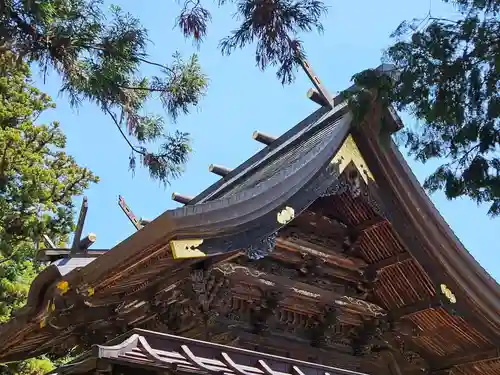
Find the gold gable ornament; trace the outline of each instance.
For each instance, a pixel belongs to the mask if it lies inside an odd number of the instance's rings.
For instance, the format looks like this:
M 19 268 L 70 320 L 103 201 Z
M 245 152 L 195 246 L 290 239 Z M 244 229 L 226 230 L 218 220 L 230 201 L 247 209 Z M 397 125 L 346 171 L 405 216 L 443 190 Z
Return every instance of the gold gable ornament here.
M 330 164 L 338 166 L 339 170 L 339 173 L 342 173 L 348 165 L 352 162 L 355 166 L 359 172 L 365 183 L 368 183 L 368 179 L 374 181 L 374 178 L 371 172 L 368 168 L 366 163 L 363 158 L 360 151 L 353 138 L 352 135 L 348 135 L 347 137 L 338 151 L 331 161 Z
M 174 240 L 170 241 L 170 246 L 172 253 L 173 259 L 185 259 L 205 257 L 208 255 L 197 248 L 203 243 L 203 239 L 186 239 L 184 240 Z
M 440 287 L 442 294 L 448 299 L 450 303 L 455 304 L 457 301 L 456 297 L 452 291 L 451 291 L 447 285 L 443 284 L 441 284 Z
M 288 223 L 292 220 L 293 220 L 295 216 L 295 212 L 293 208 L 287 206 L 277 214 L 277 222 L 280 224 L 284 225 Z
M 59 291 L 60 295 L 63 295 L 68 292 L 69 288 L 69 284 L 66 280 L 62 280 L 58 282 L 56 286 Z

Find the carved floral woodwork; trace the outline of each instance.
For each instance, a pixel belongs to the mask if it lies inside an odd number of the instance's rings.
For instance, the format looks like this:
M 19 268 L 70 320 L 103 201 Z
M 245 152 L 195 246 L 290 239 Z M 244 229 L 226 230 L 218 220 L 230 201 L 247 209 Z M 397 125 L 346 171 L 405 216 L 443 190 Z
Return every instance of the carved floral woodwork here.
M 281 291 L 274 289 L 262 291 L 261 299 L 254 302 L 251 307 L 249 315 L 249 322 L 252 327 L 253 333 L 262 333 L 270 330 L 275 322 L 278 308 L 280 301 L 285 297 Z
M 190 274 L 190 282 L 186 285 L 187 291 L 187 296 L 190 301 L 189 303 L 191 310 L 196 317 L 200 316 L 206 326 L 214 325 L 215 320 L 220 314 L 225 312 L 229 307 L 231 294 L 230 291 L 230 280 L 223 274 L 212 269 L 207 269 L 201 268 L 192 270 Z

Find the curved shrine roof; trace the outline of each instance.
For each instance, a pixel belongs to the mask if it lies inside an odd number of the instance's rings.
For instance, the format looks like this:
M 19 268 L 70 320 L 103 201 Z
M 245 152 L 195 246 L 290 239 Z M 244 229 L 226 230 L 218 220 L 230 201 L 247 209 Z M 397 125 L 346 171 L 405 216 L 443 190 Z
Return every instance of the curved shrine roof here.
M 285 248 L 287 240 L 276 235 L 307 214 L 328 209 L 349 226 L 358 228 L 357 250 L 363 259 L 366 275 L 371 269 L 376 275 L 373 281 L 375 297 L 381 307 L 380 314 L 410 320 L 422 333 L 404 341 L 424 356 L 428 355 L 434 370 L 453 369 L 464 374 L 500 374 L 500 287 L 473 258 L 458 240 L 425 193 L 387 133 L 378 126 L 381 114 L 376 105 L 365 126 L 351 128 L 351 116 L 344 103 L 331 110 L 321 108 L 184 206 L 166 212 L 108 252 L 81 268 L 70 270 L 65 276 L 54 264 L 42 272 L 32 285 L 27 306 L 16 314 L 15 318 L 0 327 L 0 360 L 15 360 L 42 353 L 72 334 L 79 322 L 69 322 L 64 330 L 58 330 L 51 319 L 61 324 L 65 313 L 80 306 L 98 307 L 114 303 L 161 279 L 166 282 L 183 270 L 207 261 L 215 265 L 233 258 L 242 248 L 252 259 L 266 257 L 275 247 Z M 357 170 L 359 189 L 367 193 L 361 197 L 340 183 L 341 177 L 350 180 L 352 166 Z M 346 310 L 355 311 L 356 300 L 333 295 L 334 304 Z M 206 253 L 206 258 L 172 259 L 172 253 L 180 258 L 190 251 Z

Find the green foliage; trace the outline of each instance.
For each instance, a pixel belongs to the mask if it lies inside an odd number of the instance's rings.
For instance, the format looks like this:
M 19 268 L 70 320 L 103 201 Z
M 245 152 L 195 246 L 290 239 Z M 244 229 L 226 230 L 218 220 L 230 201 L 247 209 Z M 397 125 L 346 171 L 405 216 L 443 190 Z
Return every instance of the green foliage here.
M 188 114 L 191 108 L 198 105 L 206 91 L 208 82 L 196 54 L 185 60 L 175 53 L 170 65 L 147 60 L 148 33 L 137 18 L 114 6 L 106 14 L 101 0 L 47 0 L 31 1 L 3 0 L 0 7 L 0 51 L 12 51 L 21 60 L 36 62 L 45 70 L 54 69 L 63 79 L 62 91 L 69 95 L 72 104 L 77 105 L 86 100 L 97 104 L 112 120 L 131 149 L 130 168 L 135 169 L 137 155 L 150 172 L 151 176 L 167 183 L 181 173 L 190 151 L 189 133 L 165 134 L 165 124 L 161 115 L 145 113 L 146 102 L 154 96 L 158 96 L 171 120 L 175 122 L 180 114 Z M 292 81 L 297 64 L 297 55 L 303 54 L 298 36 L 299 32 L 321 29 L 320 18 L 327 10 L 321 1 L 314 0 L 235 0 L 234 4 L 243 21 L 239 27 L 220 43 L 222 51 L 226 54 L 257 41 L 256 60 L 258 67 L 279 66 L 277 74 L 283 83 Z M 211 15 L 199 1 L 185 0 L 177 23 L 183 34 L 199 44 L 206 35 Z M 157 70 L 157 74 L 150 77 L 141 76 L 140 71 L 145 64 Z M 164 141 L 157 152 L 148 151 L 147 145 Z M 230 1 L 219 0 L 221 6 Z
M 424 187 L 431 192 L 442 190 L 449 199 L 467 195 L 478 203 L 490 203 L 489 214 L 493 216 L 500 214 L 500 157 L 498 152 L 500 143 L 500 43 L 500 1 L 465 0 L 450 1 L 457 6 L 461 16 L 454 20 L 435 18 L 430 13 L 424 18 L 402 23 L 394 33 L 396 41 L 386 52 L 387 61 L 394 64 L 400 76 L 392 86 L 380 81 L 375 91 L 379 95 L 387 95 L 388 99 L 397 109 L 408 111 L 419 120 L 415 127 L 403 129 L 397 137 L 415 158 L 422 162 L 437 158 L 444 161 L 425 181 Z M 355 95 L 357 102 L 363 95 Z
M 50 98 L 31 86 L 29 71 L 26 64 L 17 64 L 12 54 L 3 52 L 0 56 L 0 324 L 10 319 L 14 310 L 24 305 L 32 280 L 40 270 L 40 265 L 34 262 L 36 244 L 40 242 L 42 234 L 46 234 L 58 241 L 65 241 L 73 228 L 73 210 L 72 199 L 83 192 L 90 184 L 99 180 L 88 170 L 80 167 L 73 158 L 63 151 L 66 140 L 57 123 L 42 125 L 34 124 L 43 111 L 55 107 Z M 52 368 L 51 362 L 44 357 L 0 367 L 0 374 L 43 374 Z
M 44 357 L 40 357 L 38 358 L 32 358 L 18 363 L 6 365 L 1 365 L 0 370 L 1 375 L 44 375 L 48 373 L 56 367 L 53 364 L 48 358 Z
M 500 1 L 458 0 L 453 2 L 458 6 L 462 16 L 456 20 L 437 19 L 430 15 L 416 24 L 408 24 L 411 34 L 410 38 L 401 39 L 405 31 L 405 23 L 395 35 L 401 37 L 386 53 L 401 71 L 401 78 L 394 91 L 394 99 L 400 109 L 409 109 L 423 124 L 416 129 L 407 130 L 401 135 L 411 154 L 423 162 L 433 158 L 446 158 L 445 162 L 425 181 L 425 187 L 432 192 L 442 188 L 449 199 L 467 195 L 478 203 L 490 203 L 489 213 L 494 216 L 500 214 L 500 159 L 498 154 L 500 138 L 500 59 L 500 20 L 498 16 Z

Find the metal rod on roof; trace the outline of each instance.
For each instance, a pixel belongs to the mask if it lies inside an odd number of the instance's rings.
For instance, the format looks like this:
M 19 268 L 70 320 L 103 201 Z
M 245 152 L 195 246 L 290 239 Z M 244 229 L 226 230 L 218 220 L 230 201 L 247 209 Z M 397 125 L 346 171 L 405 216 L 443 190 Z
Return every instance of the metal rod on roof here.
M 172 200 L 182 204 L 187 204 L 195 197 L 183 195 L 173 192 L 175 193 L 172 193 Z
M 312 88 L 307 91 L 307 98 L 314 102 L 315 103 L 321 106 L 327 106 L 329 105 L 318 92 L 316 89 Z
M 209 172 L 213 173 L 222 177 L 226 176 L 228 174 L 231 172 L 231 169 L 219 165 L 211 164 L 209 167 Z
M 86 216 L 88 209 L 88 201 L 86 196 L 84 196 L 83 199 L 77 224 L 74 234 L 74 236 L 71 248 L 73 250 L 78 250 L 80 241 L 82 234 L 83 228 L 85 221 Z
M 266 145 L 269 145 L 277 139 L 278 138 L 258 131 L 254 131 L 252 135 L 252 138 L 257 141 Z

